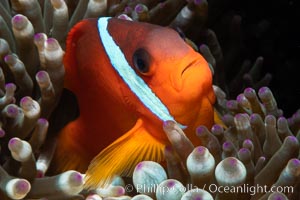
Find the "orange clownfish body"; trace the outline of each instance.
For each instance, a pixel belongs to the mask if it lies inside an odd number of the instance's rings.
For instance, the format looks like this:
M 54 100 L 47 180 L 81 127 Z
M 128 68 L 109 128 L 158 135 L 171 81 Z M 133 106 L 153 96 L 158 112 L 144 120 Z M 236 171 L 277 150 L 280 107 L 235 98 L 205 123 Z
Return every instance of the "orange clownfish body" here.
M 60 133 L 56 157 L 56 161 L 61 168 L 68 169 L 73 168 L 84 172 L 89 165 L 87 173 L 89 177 L 86 183 L 88 187 L 92 187 L 107 184 L 114 175 L 130 175 L 136 164 L 143 160 L 153 160 L 159 162 L 163 160 L 163 149 L 168 140 L 163 130 L 163 122 L 167 120 L 174 120 L 183 128 L 186 134 L 196 145 L 200 142 L 195 135 L 195 128 L 200 125 L 212 126 L 214 122 L 214 110 L 213 106 L 215 99 L 212 86 L 212 73 L 207 63 L 201 55 L 193 50 L 177 33 L 171 29 L 145 23 L 135 22 L 113 18 L 101 18 L 84 20 L 76 25 L 69 34 L 64 62 L 66 69 L 66 87 L 72 91 L 77 97 L 80 111 L 80 116 L 74 121 L 68 124 Z

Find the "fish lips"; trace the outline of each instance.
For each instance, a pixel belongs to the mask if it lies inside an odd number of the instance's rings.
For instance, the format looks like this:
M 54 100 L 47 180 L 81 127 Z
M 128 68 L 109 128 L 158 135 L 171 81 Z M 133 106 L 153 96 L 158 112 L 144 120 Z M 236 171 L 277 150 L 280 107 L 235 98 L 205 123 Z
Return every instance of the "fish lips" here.
M 174 72 L 170 74 L 170 78 L 171 82 L 173 88 L 178 92 L 182 91 L 184 88 L 184 83 L 189 77 L 193 72 L 190 71 L 196 68 L 207 67 L 210 71 L 212 73 L 208 75 L 210 76 L 213 75 L 213 68 L 209 63 L 207 66 L 203 66 L 203 61 L 198 59 L 196 59 L 191 62 L 183 67 L 179 67 L 179 70 L 174 70 Z M 205 71 L 206 70 L 202 71 L 205 72 Z M 206 76 L 206 74 L 203 75 Z M 199 72 L 194 72 L 197 73 Z

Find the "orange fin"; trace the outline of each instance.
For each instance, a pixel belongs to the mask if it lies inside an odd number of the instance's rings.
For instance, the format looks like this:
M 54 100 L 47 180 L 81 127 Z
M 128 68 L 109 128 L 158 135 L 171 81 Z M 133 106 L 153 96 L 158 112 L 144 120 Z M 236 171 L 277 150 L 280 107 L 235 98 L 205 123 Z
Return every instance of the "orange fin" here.
M 140 162 L 144 160 L 150 160 L 154 161 L 159 162 L 163 160 L 163 150 L 165 145 L 154 139 L 144 127 L 144 123 L 140 118 L 133 128 L 106 148 L 95 157 L 92 161 L 86 173 L 85 180 L 85 188 L 90 189 L 94 189 L 98 187 L 107 187 L 112 181 L 115 175 L 128 176 L 132 175 L 134 169 L 136 165 Z
M 220 125 L 224 128 L 228 128 L 226 126 L 221 119 L 221 115 L 219 113 L 215 108 L 214 111 L 214 124 L 216 124 Z
M 80 122 L 77 118 L 77 120 L 71 122 L 60 131 L 57 142 L 56 149 L 51 165 L 53 166 L 51 170 L 54 173 L 59 173 L 63 172 L 67 170 L 76 170 L 82 173 L 83 173 L 87 170 L 89 163 L 89 162 L 92 158 L 84 153 L 81 146 L 76 143 L 76 140 L 72 139 L 72 137 L 71 133 L 77 131 L 78 131 L 81 126 Z

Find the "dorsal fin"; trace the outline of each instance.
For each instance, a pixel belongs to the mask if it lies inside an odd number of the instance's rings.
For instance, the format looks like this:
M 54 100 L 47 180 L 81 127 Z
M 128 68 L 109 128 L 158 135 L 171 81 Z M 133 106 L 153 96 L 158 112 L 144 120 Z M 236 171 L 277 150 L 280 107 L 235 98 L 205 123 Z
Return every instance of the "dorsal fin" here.
M 86 30 L 90 30 L 95 29 L 97 21 L 96 19 L 85 19 L 87 20 L 83 20 L 78 23 L 72 28 L 68 34 L 68 36 L 66 42 L 66 52 L 64 56 L 64 60 L 63 60 L 66 72 L 65 81 L 65 87 L 71 90 L 74 86 L 74 79 L 77 75 L 77 52 L 76 54 L 77 48 L 83 48 L 77 46 L 78 41 L 81 37 L 82 35 L 87 34 Z M 92 33 L 92 31 L 91 31 L 87 33 Z

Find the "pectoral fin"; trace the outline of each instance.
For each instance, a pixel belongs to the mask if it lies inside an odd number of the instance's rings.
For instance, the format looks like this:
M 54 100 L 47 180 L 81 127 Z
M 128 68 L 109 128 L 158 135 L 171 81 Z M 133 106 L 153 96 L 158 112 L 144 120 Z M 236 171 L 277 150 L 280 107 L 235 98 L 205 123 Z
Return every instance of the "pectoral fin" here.
M 138 163 L 144 160 L 150 160 L 154 161 L 159 162 L 163 160 L 163 153 L 164 145 L 151 136 L 144 126 L 144 122 L 140 119 L 139 119 L 133 128 L 102 151 L 93 159 L 87 170 L 85 180 L 85 188 L 91 188 L 104 187 L 108 186 L 116 175 L 123 176 L 128 176 L 132 175 L 133 170 Z
M 215 109 L 214 110 L 214 124 L 216 124 L 220 125 L 224 128 L 227 128 L 225 124 L 224 123 L 221 118 L 221 114 Z

